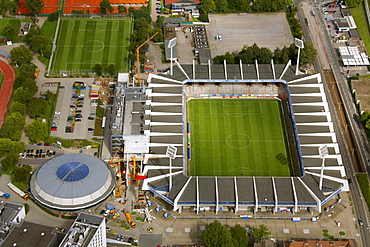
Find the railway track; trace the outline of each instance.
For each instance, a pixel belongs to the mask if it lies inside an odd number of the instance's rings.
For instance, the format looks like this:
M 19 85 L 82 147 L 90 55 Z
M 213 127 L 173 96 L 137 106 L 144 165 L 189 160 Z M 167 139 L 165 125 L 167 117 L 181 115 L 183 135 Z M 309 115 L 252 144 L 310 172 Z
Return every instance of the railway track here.
M 351 131 L 350 131 L 347 117 L 344 111 L 344 106 L 341 98 L 339 92 L 338 86 L 335 79 L 332 69 L 327 69 L 323 70 L 323 74 L 331 95 L 335 108 L 336 113 L 338 117 L 341 129 L 342 132 L 348 147 L 349 153 L 352 161 L 353 167 L 356 173 L 363 172 L 360 164 L 358 154 L 354 145 Z

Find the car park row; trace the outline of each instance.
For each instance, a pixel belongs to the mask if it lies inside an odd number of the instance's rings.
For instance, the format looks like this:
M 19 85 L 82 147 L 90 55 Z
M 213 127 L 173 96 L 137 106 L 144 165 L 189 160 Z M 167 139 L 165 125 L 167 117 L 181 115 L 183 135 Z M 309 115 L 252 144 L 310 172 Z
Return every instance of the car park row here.
M 54 156 L 56 153 L 56 151 L 43 149 L 26 149 L 28 150 L 24 150 L 24 152 L 20 153 L 21 158 L 36 158 L 34 159 L 41 158 L 48 158 Z

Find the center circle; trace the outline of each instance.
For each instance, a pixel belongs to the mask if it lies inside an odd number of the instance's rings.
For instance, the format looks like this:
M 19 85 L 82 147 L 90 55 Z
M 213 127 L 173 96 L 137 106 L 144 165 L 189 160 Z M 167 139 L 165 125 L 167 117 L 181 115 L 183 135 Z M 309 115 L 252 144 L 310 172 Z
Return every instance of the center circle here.
M 74 182 L 79 181 L 87 177 L 89 173 L 89 169 L 88 166 L 82 163 L 78 162 L 70 162 L 62 165 L 57 169 L 56 174 L 59 179 L 66 182 Z
M 251 144 L 252 142 L 251 138 L 247 135 L 243 133 L 233 133 L 235 134 L 230 134 L 226 139 L 226 144 L 232 148 L 237 149 L 244 149 L 248 148 Z
M 103 42 L 98 40 L 90 40 L 83 43 L 82 47 L 85 51 L 94 52 L 98 52 L 104 49 L 105 46 Z

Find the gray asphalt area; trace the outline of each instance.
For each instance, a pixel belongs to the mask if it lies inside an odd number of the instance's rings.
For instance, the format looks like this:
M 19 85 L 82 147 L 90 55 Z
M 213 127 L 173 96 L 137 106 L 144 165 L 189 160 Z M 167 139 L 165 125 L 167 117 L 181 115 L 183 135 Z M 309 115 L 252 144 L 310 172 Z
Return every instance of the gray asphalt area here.
M 281 48 L 289 45 L 294 42 L 285 13 L 279 12 L 281 13 L 263 13 L 249 14 L 245 13 L 237 14 L 216 14 L 218 15 L 209 14 L 209 26 L 207 26 L 207 35 L 211 50 L 211 56 L 223 55 L 227 52 L 238 52 L 246 45 L 250 46 L 255 43 L 260 47 L 267 47 L 273 51 L 277 47 Z M 222 35 L 222 40 L 216 40 L 215 35 Z

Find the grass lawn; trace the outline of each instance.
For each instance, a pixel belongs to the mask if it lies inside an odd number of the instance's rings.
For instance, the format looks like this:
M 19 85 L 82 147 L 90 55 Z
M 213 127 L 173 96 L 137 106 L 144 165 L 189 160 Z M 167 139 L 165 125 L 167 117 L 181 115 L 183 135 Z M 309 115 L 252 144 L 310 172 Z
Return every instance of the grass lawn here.
M 3 29 L 9 22 L 12 25 L 18 35 L 19 31 L 20 33 L 20 28 L 21 24 L 20 19 L 8 18 L 2 18 L 4 19 L 0 19 L 0 36 L 6 36 L 3 30 Z
M 363 195 L 367 204 L 369 209 L 370 209 L 370 186 L 367 174 L 356 174 L 356 177 L 359 183 L 359 185 L 361 189 Z
M 2 73 L 0 73 L 0 88 L 1 90 L 4 78 L 4 74 Z
M 368 23 L 367 22 L 363 4 L 359 4 L 356 8 L 351 8 L 350 11 L 356 23 L 357 28 L 364 43 L 368 52 L 370 51 L 370 40 Z
M 95 64 L 100 63 L 104 69 L 111 64 L 115 64 L 117 71 L 122 72 L 127 72 L 129 68 L 128 64 L 129 42 L 129 38 L 131 31 L 131 22 L 128 20 L 97 20 L 84 19 L 80 20 L 62 20 L 60 26 L 56 43 L 57 47 L 51 68 L 54 70 L 66 71 L 87 70 L 91 71 Z
M 290 176 L 291 172 L 285 133 L 285 124 L 282 119 L 282 111 L 280 101 L 275 99 L 197 99 L 188 101 L 188 121 L 190 125 L 191 160 L 188 160 L 189 175 L 194 176 Z
M 41 29 L 42 34 L 49 38 L 49 39 L 51 42 L 54 38 L 55 30 L 56 32 L 57 21 L 49 22 L 51 21 L 45 21 L 42 26 Z

